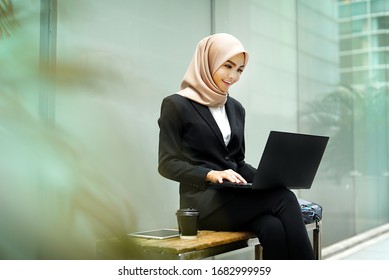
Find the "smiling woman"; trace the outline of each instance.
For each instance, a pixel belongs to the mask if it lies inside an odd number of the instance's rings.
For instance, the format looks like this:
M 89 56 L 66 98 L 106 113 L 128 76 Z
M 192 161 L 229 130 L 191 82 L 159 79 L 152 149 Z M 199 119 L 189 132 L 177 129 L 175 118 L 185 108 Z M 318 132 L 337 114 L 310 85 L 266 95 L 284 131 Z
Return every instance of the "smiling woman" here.
M 240 53 L 227 60 L 225 64 L 218 68 L 212 76 L 214 81 L 221 91 L 228 92 L 229 87 L 233 84 L 239 81 L 241 75 L 243 71 L 244 67 L 245 56 L 244 53 Z
M 244 68 L 248 61 L 248 54 L 239 40 L 229 34 L 220 33 L 205 38 L 198 43 L 195 53 L 182 81 L 180 95 L 184 96 L 201 104 L 212 107 L 218 106 L 222 106 L 226 103 L 228 94 L 228 89 L 232 82 L 237 82 L 240 78 L 235 75 L 242 72 L 239 70 Z M 227 51 L 225 45 L 228 45 Z
M 239 81 L 241 74 L 248 61 L 248 54 L 238 39 L 229 34 L 220 33 L 203 38 L 198 44 L 195 53 L 182 82 L 180 92 L 167 97 L 162 101 L 160 117 L 158 121 L 160 129 L 159 142 L 159 171 L 162 176 L 180 183 L 180 208 L 193 208 L 199 210 L 199 228 L 207 230 L 240 231 L 250 230 L 256 234 L 262 245 L 264 259 L 314 259 L 313 252 L 301 214 L 300 206 L 294 193 L 286 188 L 282 188 L 262 192 L 236 189 L 220 189 L 209 187 L 208 182 L 218 183 L 225 180 L 240 183 L 252 182 L 256 169 L 245 161 L 245 143 L 244 138 L 245 110 L 241 103 L 229 95 L 229 87 Z

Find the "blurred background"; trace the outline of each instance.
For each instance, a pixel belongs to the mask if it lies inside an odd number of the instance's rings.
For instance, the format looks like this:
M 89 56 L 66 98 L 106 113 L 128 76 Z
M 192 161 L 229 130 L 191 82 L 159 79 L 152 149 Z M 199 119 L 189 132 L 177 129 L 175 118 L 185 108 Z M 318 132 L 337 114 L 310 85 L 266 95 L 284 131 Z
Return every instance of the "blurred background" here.
M 177 91 L 198 41 L 204 37 L 217 32 L 231 33 L 241 40 L 250 54 L 250 61 L 240 82 L 232 88 L 230 94 L 242 102 L 247 111 L 246 136 L 247 161 L 256 167 L 270 129 L 327 135 L 331 137 L 312 189 L 295 192 L 300 197 L 323 205 L 323 247 L 387 223 L 389 219 L 388 81 L 389 77 L 389 0 L 329 0 L 323 1 L 301 0 L 73 0 L 0 0 L 0 259 L 94 259 L 96 240 L 113 236 L 125 236 L 128 232 L 176 226 L 175 212 L 178 208 L 178 184 L 163 178 L 157 173 L 158 129 L 157 121 L 162 98 Z

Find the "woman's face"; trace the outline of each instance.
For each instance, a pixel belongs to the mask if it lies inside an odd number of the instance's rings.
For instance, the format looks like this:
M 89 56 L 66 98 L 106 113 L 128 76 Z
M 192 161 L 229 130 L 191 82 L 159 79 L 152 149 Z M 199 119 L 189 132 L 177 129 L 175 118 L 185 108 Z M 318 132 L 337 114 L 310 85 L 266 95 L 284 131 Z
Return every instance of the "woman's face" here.
M 214 81 L 219 88 L 223 92 L 228 92 L 230 86 L 235 83 L 239 80 L 244 68 L 244 64 L 245 56 L 242 52 L 241 54 L 236 55 L 228 60 L 221 66 L 216 70 L 212 77 Z

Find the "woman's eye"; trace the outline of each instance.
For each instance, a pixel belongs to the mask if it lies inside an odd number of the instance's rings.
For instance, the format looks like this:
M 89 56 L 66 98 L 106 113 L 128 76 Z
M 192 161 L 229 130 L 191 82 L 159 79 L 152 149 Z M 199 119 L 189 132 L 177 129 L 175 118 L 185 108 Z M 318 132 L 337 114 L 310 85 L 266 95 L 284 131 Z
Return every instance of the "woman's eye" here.
M 227 64 L 224 66 L 229 69 L 233 68 L 232 67 L 231 65 Z

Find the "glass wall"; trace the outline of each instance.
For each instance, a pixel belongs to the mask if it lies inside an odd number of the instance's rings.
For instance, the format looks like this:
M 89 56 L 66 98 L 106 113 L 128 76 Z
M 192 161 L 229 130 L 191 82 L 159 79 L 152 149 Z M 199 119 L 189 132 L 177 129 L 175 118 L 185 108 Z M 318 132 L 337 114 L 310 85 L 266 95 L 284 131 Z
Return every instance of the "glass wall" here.
M 0 131 L 4 153 L 9 156 L 0 161 L 2 199 L 9 202 L 0 204 L 4 217 L 13 217 L 13 222 L 1 218 L 0 258 L 94 258 L 95 241 L 103 237 L 123 235 L 131 231 L 176 226 L 175 212 L 178 207 L 178 184 L 161 177 L 157 171 L 158 128 L 157 121 L 162 99 L 178 90 L 184 73 L 198 41 L 213 32 L 228 32 L 239 38 L 250 53 L 250 61 L 239 83 L 229 92 L 246 107 L 246 138 L 247 162 L 257 165 L 270 129 L 329 135 L 331 139 L 312 188 L 304 191 L 296 191 L 297 196 L 320 203 L 324 207 L 323 228 L 323 247 L 327 246 L 371 228 L 388 222 L 388 117 L 387 106 L 388 54 L 386 48 L 386 1 L 336 1 L 214 0 L 151 0 L 75 1 L 35 0 L 24 6 L 20 0 L 13 0 L 13 15 L 18 22 L 7 36 L 1 38 L 0 53 L 10 54 L 18 59 L 1 60 L 2 69 L 11 69 L 0 74 L 0 103 L 3 116 Z M 23 243 L 16 233 L 26 224 L 36 237 Z M 21 193 L 34 194 L 19 201 Z M 31 213 L 27 220 L 22 218 L 23 213 Z
M 0 155 L 0 259 L 17 258 L 36 258 L 36 243 L 29 241 L 37 239 L 39 229 L 33 226 L 40 218 L 42 213 L 36 202 L 42 198 L 40 190 L 36 185 L 38 179 L 36 175 L 36 161 L 39 157 L 45 135 L 45 127 L 40 120 L 40 113 L 39 102 L 41 89 L 39 79 L 40 22 L 39 3 L 25 3 L 21 1 L 0 1 L 1 14 L 0 21 Z
M 353 159 L 352 158 L 353 167 L 351 175 L 355 191 L 355 231 L 360 232 L 388 221 L 388 208 L 386 198 L 388 194 L 388 129 L 387 125 L 388 121 L 387 103 L 388 89 L 388 61 L 385 50 L 389 45 L 386 34 L 388 29 L 386 12 L 389 8 L 389 2 L 378 0 L 339 2 L 338 6 L 340 26 L 359 26 L 363 28 L 341 29 L 339 33 L 340 41 L 340 61 L 341 81 L 349 96 L 347 100 L 350 116 L 349 127 Z

